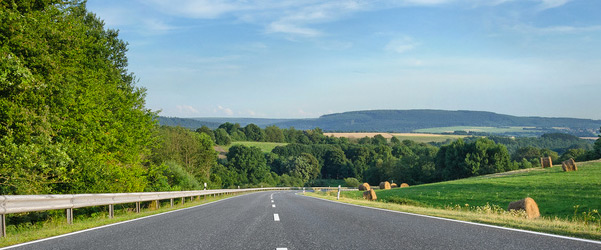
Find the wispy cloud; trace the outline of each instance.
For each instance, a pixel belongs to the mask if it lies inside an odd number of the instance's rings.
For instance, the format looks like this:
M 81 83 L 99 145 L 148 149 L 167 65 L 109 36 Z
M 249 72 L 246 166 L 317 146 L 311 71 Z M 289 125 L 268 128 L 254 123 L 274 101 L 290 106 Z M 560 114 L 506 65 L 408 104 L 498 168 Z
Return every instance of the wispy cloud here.
M 566 4 L 572 0 L 540 0 L 539 8 L 540 10 L 544 10 L 558 7 L 562 6 Z
M 551 35 L 574 34 L 595 32 L 601 32 L 601 25 L 585 26 L 570 26 L 566 25 L 560 26 L 538 27 L 526 25 L 517 25 L 510 28 L 513 30 L 522 33 L 530 34 L 545 35 Z
M 224 114 L 228 116 L 232 116 L 234 113 L 234 111 L 232 109 L 218 105 L 216 109 L 212 110 L 217 114 Z
M 412 50 L 419 45 L 418 43 L 413 40 L 413 38 L 409 37 L 404 37 L 400 38 L 397 38 L 392 40 L 385 46 L 385 50 L 390 51 L 392 51 L 398 53 L 404 53 L 408 51 Z
M 197 109 L 189 105 L 177 105 L 176 108 L 180 114 L 185 115 L 191 115 L 198 114 L 199 112 Z

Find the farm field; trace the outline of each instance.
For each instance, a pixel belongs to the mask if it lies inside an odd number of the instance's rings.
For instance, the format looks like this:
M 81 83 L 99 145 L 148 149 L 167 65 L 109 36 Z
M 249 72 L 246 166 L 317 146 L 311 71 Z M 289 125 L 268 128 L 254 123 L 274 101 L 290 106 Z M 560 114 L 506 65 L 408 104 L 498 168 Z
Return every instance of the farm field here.
M 324 133 L 324 135 L 329 136 L 340 137 L 353 138 L 357 139 L 365 137 L 373 137 L 379 134 L 388 139 L 395 137 L 401 141 L 406 140 L 410 140 L 423 143 L 436 142 L 443 142 L 449 139 L 454 140 L 461 138 L 468 137 L 464 135 L 446 135 L 426 133 L 383 133 L 371 132 L 369 133 Z
M 229 151 L 229 148 L 235 145 L 243 145 L 249 147 L 253 146 L 256 147 L 260 148 L 262 152 L 271 152 L 275 147 L 280 146 L 284 146 L 288 144 L 289 143 L 284 143 L 266 142 L 262 142 L 242 141 L 234 141 L 236 142 L 232 142 L 229 146 L 219 146 L 222 148 L 226 151 Z
M 452 181 L 412 186 L 407 188 L 387 190 L 376 190 L 378 200 L 436 208 L 484 206 L 488 204 L 498 206 L 506 210 L 509 202 L 531 197 L 537 202 L 542 216 L 552 218 L 573 219 L 575 215 L 579 218 L 601 221 L 601 215 L 597 212 L 601 210 L 601 162 L 578 163 L 578 172 L 563 172 L 560 165 L 545 169 L 537 168 L 470 178 Z M 343 192 L 343 196 L 356 199 L 362 199 L 362 192 L 356 191 Z
M 537 132 L 541 130 L 536 130 L 534 127 L 482 127 L 460 126 L 454 126 L 452 127 L 441 127 L 422 129 L 415 130 L 414 132 L 419 133 L 452 133 L 455 131 L 478 132 L 491 133 L 497 133 L 495 134 L 504 133 L 518 133 L 522 132 L 526 133 L 533 132 Z

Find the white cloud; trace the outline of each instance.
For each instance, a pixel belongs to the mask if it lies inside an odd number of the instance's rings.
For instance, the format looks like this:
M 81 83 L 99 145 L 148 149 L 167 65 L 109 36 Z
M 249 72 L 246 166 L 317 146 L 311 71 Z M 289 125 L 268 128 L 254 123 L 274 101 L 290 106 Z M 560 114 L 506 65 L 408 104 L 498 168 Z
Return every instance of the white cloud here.
M 234 112 L 232 109 L 224 107 L 219 105 L 215 111 L 214 109 L 214 113 L 218 113 L 223 114 L 230 116 L 231 116 L 235 113 Z
M 193 107 L 189 105 L 177 105 L 176 107 L 179 113 L 185 115 L 198 114 L 199 112 L 198 110 Z
M 403 53 L 412 50 L 419 45 L 419 44 L 414 41 L 411 37 L 402 37 L 404 38 L 399 38 L 391 40 L 384 48 L 388 51 L 392 51 L 398 53 Z

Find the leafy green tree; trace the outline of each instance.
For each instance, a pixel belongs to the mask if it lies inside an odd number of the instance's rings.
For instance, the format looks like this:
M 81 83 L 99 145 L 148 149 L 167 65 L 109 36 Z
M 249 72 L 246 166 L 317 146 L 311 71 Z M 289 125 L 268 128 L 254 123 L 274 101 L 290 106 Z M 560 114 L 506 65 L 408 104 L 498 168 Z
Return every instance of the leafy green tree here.
M 243 130 L 247 140 L 260 142 L 265 140 L 265 135 L 263 131 L 260 127 L 256 125 L 251 123 L 252 124 L 248 124 Z
M 598 139 L 596 141 L 593 147 L 592 156 L 591 158 L 596 159 L 597 159 L 601 158 L 601 134 Z
M 236 169 L 240 176 L 240 182 L 243 184 L 249 183 L 250 184 L 258 184 L 262 182 L 270 172 L 268 166 L 267 168 L 265 157 L 259 148 L 255 147 L 247 147 L 243 145 L 234 145 L 229 150 L 227 157 L 229 168 Z
M 278 127 L 274 125 L 273 125 L 265 128 L 265 141 L 270 142 L 285 142 L 285 137 L 283 131 Z
M 374 145 L 385 145 L 387 144 L 387 140 L 381 134 L 377 134 L 371 139 L 371 143 Z
M 319 176 L 321 168 L 317 159 L 313 155 L 306 153 L 302 153 L 300 156 L 292 158 L 292 159 L 289 163 L 288 167 L 288 171 L 291 176 L 301 179 L 305 183 L 310 180 L 315 179 Z
M 144 107 L 145 90 L 135 86 L 135 77 L 127 71 L 127 44 L 118 38 L 118 31 L 104 29 L 103 21 L 85 9 L 85 2 L 73 1 L 19 1 L 10 0 L 0 2 L 0 146 L 0 194 L 107 192 L 124 192 L 143 191 L 147 183 L 144 176 L 147 172 L 146 159 L 153 141 L 152 132 L 154 128 L 156 115 Z
M 203 126 L 197 129 L 196 130 L 197 133 L 204 133 L 210 136 L 211 140 L 212 139 L 214 143 L 216 140 L 214 132 L 210 128 L 205 125 L 203 125 Z
M 225 129 L 223 128 L 219 128 L 215 130 L 215 143 L 218 145 L 226 145 L 226 146 L 231 144 L 231 139 L 229 135 Z
M 325 154 L 323 167 L 321 172 L 323 177 L 326 178 L 340 179 L 342 177 L 349 177 L 345 175 L 345 174 L 348 161 L 343 151 L 339 149 L 335 148 L 330 150 Z

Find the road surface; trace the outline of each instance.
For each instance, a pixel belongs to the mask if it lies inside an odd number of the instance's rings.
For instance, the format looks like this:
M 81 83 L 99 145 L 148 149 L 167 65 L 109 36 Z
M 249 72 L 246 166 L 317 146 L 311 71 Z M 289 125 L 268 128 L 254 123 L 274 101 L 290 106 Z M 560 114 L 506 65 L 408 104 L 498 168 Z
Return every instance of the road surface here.
M 299 191 L 270 191 L 243 195 L 195 207 L 69 235 L 18 246 L 13 249 L 276 249 L 425 249 L 601 249 L 600 242 L 584 241 L 478 225 L 385 211 L 331 202 L 295 194 Z

